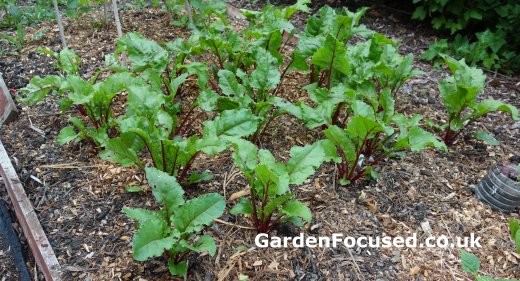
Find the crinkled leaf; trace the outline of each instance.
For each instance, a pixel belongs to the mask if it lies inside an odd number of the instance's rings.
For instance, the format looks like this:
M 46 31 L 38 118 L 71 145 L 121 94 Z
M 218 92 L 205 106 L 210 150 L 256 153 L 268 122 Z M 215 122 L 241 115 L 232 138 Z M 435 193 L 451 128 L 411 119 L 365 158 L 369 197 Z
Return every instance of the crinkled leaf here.
M 118 40 L 118 49 L 116 53 L 119 53 L 125 50 L 128 52 L 128 57 L 131 62 L 132 71 L 141 72 L 148 68 L 152 68 L 162 73 L 168 64 L 168 53 L 159 44 L 152 40 L 146 38 L 140 34 L 135 32 L 131 32 L 126 34 Z
M 219 84 L 220 88 L 225 95 L 232 96 L 232 95 L 236 96 L 240 96 L 242 95 L 244 91 L 244 87 L 240 84 L 238 82 L 235 75 L 231 71 L 227 70 L 220 70 L 218 73 L 219 80 Z
M 59 63 L 62 69 L 66 74 L 71 75 L 77 75 L 79 70 L 79 66 L 81 62 L 81 59 L 71 50 L 67 48 L 66 48 L 59 52 Z

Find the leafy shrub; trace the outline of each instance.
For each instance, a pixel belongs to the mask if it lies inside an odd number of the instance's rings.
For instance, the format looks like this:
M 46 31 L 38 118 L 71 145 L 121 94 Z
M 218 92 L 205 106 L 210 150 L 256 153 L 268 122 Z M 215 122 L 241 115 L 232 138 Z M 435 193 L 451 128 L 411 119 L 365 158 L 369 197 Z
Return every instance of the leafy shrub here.
M 433 27 L 439 30 L 447 30 L 456 35 L 453 41 L 448 44 L 446 40 L 435 43 L 422 58 L 429 60 L 439 57 L 439 53 L 445 53 L 459 58 L 465 58 L 468 63 L 472 65 L 482 62 L 485 67 L 500 69 L 518 71 L 520 63 L 520 54 L 518 50 L 520 46 L 520 40 L 516 35 L 516 28 L 520 23 L 520 5 L 517 1 L 509 0 L 480 0 L 471 2 L 459 0 L 452 1 L 436 0 L 413 0 L 417 7 L 411 18 L 421 20 L 430 19 Z M 473 34 L 477 36 L 464 36 Z
M 133 238 L 132 245 L 134 260 L 144 261 L 154 257 L 160 257 L 164 255 L 168 258 L 168 269 L 172 275 L 185 276 L 188 264 L 182 259 L 191 252 L 202 252 L 207 251 L 212 257 L 216 252 L 216 246 L 212 237 L 208 235 L 197 235 L 203 228 L 209 225 L 223 213 L 225 208 L 225 200 L 221 195 L 214 193 L 205 194 L 187 201 L 184 198 L 184 191 L 174 178 L 154 168 L 146 168 L 147 179 L 152 189 L 153 195 L 162 208 L 157 211 L 138 208 L 124 208 L 125 214 L 130 218 L 138 221 L 138 229 Z
M 330 151 L 335 147 L 327 141 L 319 141 L 303 147 L 293 147 L 290 152 L 291 157 L 286 165 L 276 161 L 270 151 L 262 149 L 258 150 L 255 145 L 245 140 L 235 140 L 233 156 L 235 165 L 243 172 L 249 183 L 250 193 L 250 199 L 243 198 L 231 211 L 232 214 L 244 214 L 252 217 L 253 223 L 258 233 L 267 233 L 281 223 L 290 221 L 299 227 L 303 225 L 303 220 L 311 222 L 311 212 L 307 206 L 296 200 L 290 200 L 293 196 L 288 187 L 292 184 L 301 184 L 325 161 L 329 159 Z
M 478 96 L 483 90 L 486 77 L 481 70 L 467 65 L 463 59 L 458 61 L 448 56 L 443 57 L 450 70 L 452 75 L 440 82 L 438 86 L 444 104 L 448 114 L 448 119 L 446 124 L 440 127 L 444 132 L 442 138 L 445 143 L 449 146 L 453 144 L 464 129 L 481 117 L 491 112 L 500 111 L 510 113 L 514 120 L 518 120 L 518 109 L 511 105 L 498 100 L 488 99 L 478 102 Z M 475 137 L 493 144 L 497 144 L 496 140 L 488 134 L 481 131 L 475 132 Z

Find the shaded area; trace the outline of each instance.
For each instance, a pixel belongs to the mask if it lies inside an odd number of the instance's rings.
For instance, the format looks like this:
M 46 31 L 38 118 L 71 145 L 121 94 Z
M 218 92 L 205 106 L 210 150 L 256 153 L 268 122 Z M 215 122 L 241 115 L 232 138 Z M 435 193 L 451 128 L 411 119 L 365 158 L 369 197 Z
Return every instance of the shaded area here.
M 4 204 L 3 200 L 0 200 L 0 275 L 3 281 L 16 280 L 27 281 L 31 280 L 23 258 L 21 247 L 16 234 L 13 228 L 10 216 Z

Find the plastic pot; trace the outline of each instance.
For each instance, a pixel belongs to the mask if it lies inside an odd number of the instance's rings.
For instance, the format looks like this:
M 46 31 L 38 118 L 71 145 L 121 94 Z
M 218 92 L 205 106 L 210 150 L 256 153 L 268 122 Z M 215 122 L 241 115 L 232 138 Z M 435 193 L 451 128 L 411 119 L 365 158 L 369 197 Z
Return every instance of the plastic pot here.
M 476 194 L 479 200 L 489 205 L 494 209 L 504 212 L 513 212 L 520 204 L 520 182 L 512 179 L 506 175 L 502 173 L 501 166 L 497 165 L 493 165 L 492 169 L 488 173 L 478 184 L 476 190 Z

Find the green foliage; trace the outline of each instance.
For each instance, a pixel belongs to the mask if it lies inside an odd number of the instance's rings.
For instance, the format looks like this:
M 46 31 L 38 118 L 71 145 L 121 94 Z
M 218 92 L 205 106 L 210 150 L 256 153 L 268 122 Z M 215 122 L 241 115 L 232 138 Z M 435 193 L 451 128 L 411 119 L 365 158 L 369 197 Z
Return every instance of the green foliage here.
M 43 21 L 55 20 L 55 14 L 52 1 L 41 0 L 33 1 L 34 3 L 27 4 L 22 1 L 0 0 L 0 11 L 3 11 L 5 14 L 0 22 L 0 28 L 11 28 L 20 24 L 24 26 L 34 25 Z M 69 17 L 75 17 L 82 13 L 90 10 L 89 4 L 93 1 L 81 0 L 57 0 L 60 7 L 60 12 Z
M 436 58 L 443 53 L 459 58 L 465 58 L 470 65 L 481 63 L 488 68 L 502 69 L 506 71 L 519 71 L 520 54 L 518 50 L 520 46 L 520 40 L 516 34 L 516 28 L 520 23 L 520 5 L 517 1 L 509 0 L 479 0 L 470 2 L 459 0 L 452 1 L 438 0 L 413 0 L 417 8 L 411 18 L 421 20 L 429 19 L 434 28 L 440 30 L 447 30 L 456 35 L 450 43 L 445 39 L 435 42 L 421 58 L 431 60 Z
M 145 261 L 151 258 L 166 255 L 168 259 L 168 268 L 172 275 L 184 276 L 187 271 L 187 263 L 183 259 L 189 252 L 208 252 L 212 257 L 216 252 L 216 246 L 212 236 L 198 234 L 204 227 L 209 225 L 223 213 L 225 208 L 225 200 L 221 195 L 214 193 L 207 194 L 185 201 L 183 190 L 175 178 L 154 168 L 146 168 L 147 179 L 152 189 L 153 195 L 162 208 L 157 211 L 138 208 L 124 208 L 125 215 L 138 222 L 138 229 L 133 238 L 132 245 L 134 260 Z
M 286 165 L 276 161 L 270 151 L 262 149 L 258 150 L 255 145 L 245 140 L 235 140 L 234 145 L 234 151 L 232 156 L 236 166 L 240 169 L 249 182 L 250 192 L 250 199 L 242 198 L 238 204 L 233 207 L 230 213 L 251 216 L 258 233 L 267 233 L 279 224 L 285 222 L 291 222 L 298 226 L 303 226 L 303 221 L 310 222 L 312 218 L 310 210 L 305 204 L 293 199 L 293 195 L 290 191 L 290 184 L 302 184 L 308 177 L 312 175 L 323 162 L 329 160 L 327 151 L 334 148 L 329 141 L 319 141 L 303 147 L 293 147 L 290 152 L 291 157 Z
M 37 76 L 31 79 L 30 83 L 24 88 L 19 91 L 24 95 L 19 99 L 23 102 L 31 105 L 43 101 L 48 93 L 52 93 L 60 96 L 58 103 L 63 113 L 73 108 L 79 111 L 82 117 L 70 117 L 69 121 L 72 125 L 63 129 L 58 136 L 58 142 L 62 144 L 83 139 L 93 141 L 96 146 L 103 146 L 107 139 L 111 129 L 116 125 L 111 107 L 112 101 L 116 96 L 125 90 L 127 83 L 134 78 L 130 73 L 119 73 L 109 77 L 102 81 L 97 81 L 97 76 L 89 81 L 85 80 L 79 76 L 79 72 L 80 58 L 72 51 L 68 49 L 64 49 L 60 53 L 56 53 L 49 50 L 42 50 L 41 52 L 54 56 L 57 60 L 57 65 L 62 72 L 62 75 L 50 75 L 43 78 Z M 88 120 L 87 124 L 84 120 Z
M 242 10 L 249 21 L 248 27 L 240 31 L 235 30 L 223 20 L 218 18 L 204 29 L 194 32 L 189 41 L 192 44 L 200 44 L 204 50 L 213 54 L 218 63 L 211 66 L 210 70 L 211 76 L 210 83 L 211 87 L 203 91 L 199 98 L 198 102 L 204 110 L 221 112 L 225 110 L 240 108 L 249 108 L 259 120 L 258 129 L 251 138 L 255 142 L 271 121 L 279 115 L 278 111 L 274 110 L 271 100 L 278 90 L 291 63 L 286 66 L 283 72 L 278 71 L 284 61 L 281 50 L 297 31 L 289 21 L 296 11 L 308 12 L 307 1 L 299 1 L 295 4 L 284 8 L 277 8 L 268 5 L 260 12 Z
M 486 99 L 478 102 L 478 96 L 483 91 L 486 77 L 481 70 L 467 65 L 463 59 L 458 61 L 444 54 L 443 57 L 450 70 L 452 75 L 441 81 L 438 86 L 444 104 L 448 114 L 448 122 L 439 128 L 444 129 L 443 140 L 448 146 L 452 145 L 463 130 L 466 127 L 481 117 L 491 112 L 498 111 L 508 112 L 514 120 L 519 120 L 518 109 L 511 105 L 498 100 Z M 496 145 L 496 140 L 484 132 L 478 132 L 474 135 L 480 139 Z
M 340 81 L 350 73 L 351 63 L 348 58 L 348 53 L 344 44 L 356 34 L 366 36 L 371 33 L 363 25 L 359 25 L 360 19 L 367 9 L 362 9 L 355 13 L 350 12 L 345 7 L 339 14 L 332 8 L 325 6 L 319 10 L 319 16 L 314 16 L 309 18 L 304 31 L 301 35 L 296 49 L 294 53 L 290 64 L 293 69 L 305 71 L 310 70 L 310 83 L 317 82 L 319 87 L 326 87 L 330 90 L 333 80 Z M 309 67 L 307 62 L 310 58 L 311 65 Z
M 516 247 L 518 253 L 520 253 L 520 221 L 512 218 L 510 218 L 509 221 L 509 225 L 511 237 L 515 243 Z M 519 174 L 520 172 L 520 166 L 519 164 L 518 168 Z
M 428 147 L 446 148 L 433 135 L 419 128 L 420 116 L 407 117 L 394 111 L 394 100 L 403 84 L 410 78 L 421 73 L 413 69 L 413 55 L 401 56 L 393 42 L 380 34 L 367 32 L 362 28 L 356 28 L 363 11 L 353 14 L 345 10 L 346 16 L 339 15 L 329 8 L 321 8 L 319 18 L 310 18 L 305 33 L 295 52 L 300 70 L 311 70 L 311 81 L 317 81 L 305 87 L 314 105 L 310 106 L 301 102 L 293 104 L 278 97 L 273 99 L 276 106 L 301 120 L 311 129 L 321 127 L 327 139 L 336 146 L 337 151 L 332 151 L 330 156 L 338 165 L 338 173 L 342 184 L 348 185 L 365 175 L 377 177 L 372 167 L 385 158 L 397 156 L 404 150 L 419 151 Z M 345 44 L 355 32 L 359 30 L 369 37 L 367 41 L 354 45 Z M 337 21 L 349 23 L 347 26 L 337 25 Z M 310 47 L 315 39 L 317 43 L 314 47 Z M 306 63 L 309 58 L 311 63 L 309 68 Z M 317 76 L 315 72 L 322 73 Z M 305 54 L 299 59 L 300 54 Z
M 202 151 L 211 156 L 228 148 L 232 139 L 247 136 L 255 132 L 258 125 L 257 119 L 248 108 L 236 108 L 221 112 L 221 115 L 204 123 L 202 137 L 190 129 L 192 123 L 197 121 L 198 117 L 193 115 L 199 103 L 192 103 L 184 114 L 182 109 L 184 105 L 180 97 L 182 85 L 190 75 L 195 75 L 198 79 L 197 84 L 204 89 L 208 79 L 206 66 L 196 62 L 184 65 L 178 64 L 169 69 L 172 62 L 183 62 L 185 54 L 179 53 L 172 55 L 165 49 L 158 44 L 135 33 L 129 33 L 119 41 L 116 55 L 124 51 L 128 51 L 128 57 L 131 63 L 131 69 L 147 82 L 128 86 L 128 107 L 125 115 L 118 119 L 118 124 L 121 132 L 121 136 L 109 140 L 105 150 L 101 153 L 101 157 L 125 165 L 133 164 L 142 167 L 142 162 L 138 156 L 141 150 L 145 149 L 151 157 L 153 166 L 162 171 L 176 177 L 181 184 L 187 185 L 210 179 L 210 175 L 206 172 L 199 174 L 194 172 L 189 174 L 192 164 Z M 169 44 L 169 49 L 178 49 L 178 45 Z
M 203 0 L 166 0 L 164 3 L 164 7 L 170 16 L 171 19 L 170 23 L 177 26 L 186 26 L 192 29 L 204 28 L 206 26 L 211 22 L 211 17 L 216 16 L 224 20 L 227 7 L 224 1 L 219 0 L 215 1 Z M 190 13 L 192 22 L 190 22 Z M 189 7 L 190 12 L 187 11 Z
M 39 39 L 47 32 L 48 32 L 48 29 L 44 29 L 41 31 L 35 34 L 28 40 L 25 39 L 26 35 L 25 29 L 23 25 L 19 22 L 16 26 L 16 33 L 15 37 L 9 35 L 5 33 L 0 33 L 0 38 L 2 38 L 10 43 L 15 46 L 17 53 L 19 54 L 21 53 L 23 48 L 26 44 L 30 43 Z
M 475 256 L 475 255 L 464 250 L 461 250 L 461 266 L 464 272 L 471 274 L 474 277 L 476 281 L 517 281 L 519 280 L 509 279 L 503 279 L 505 278 L 496 279 L 489 276 L 483 275 L 478 274 L 478 273 L 480 269 L 480 262 L 479 258 Z

